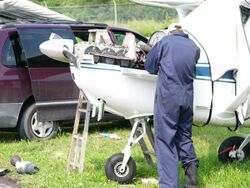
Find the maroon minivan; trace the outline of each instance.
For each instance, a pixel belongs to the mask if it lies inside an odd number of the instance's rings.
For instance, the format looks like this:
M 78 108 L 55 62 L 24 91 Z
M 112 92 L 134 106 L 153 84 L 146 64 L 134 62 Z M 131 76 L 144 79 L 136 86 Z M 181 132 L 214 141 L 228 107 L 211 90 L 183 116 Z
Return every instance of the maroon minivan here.
M 65 120 L 73 120 L 75 116 L 76 107 L 79 90 L 74 83 L 70 73 L 69 64 L 54 60 L 42 54 L 39 49 L 39 45 L 43 42 L 48 40 L 52 32 L 66 39 L 73 39 L 75 42 L 79 40 L 88 41 L 88 29 L 108 29 L 112 35 L 112 37 L 118 41 L 125 36 L 127 31 L 133 32 L 138 40 L 147 43 L 146 38 L 130 30 L 116 27 L 109 27 L 105 24 L 36 24 L 26 23 L 16 24 L 4 24 L 0 26 L 0 50 L 1 56 L 0 61 L 0 84 L 1 88 L 0 97 L 0 128 L 17 128 L 21 138 L 30 140 L 35 139 L 48 139 L 54 137 L 57 133 L 59 122 Z

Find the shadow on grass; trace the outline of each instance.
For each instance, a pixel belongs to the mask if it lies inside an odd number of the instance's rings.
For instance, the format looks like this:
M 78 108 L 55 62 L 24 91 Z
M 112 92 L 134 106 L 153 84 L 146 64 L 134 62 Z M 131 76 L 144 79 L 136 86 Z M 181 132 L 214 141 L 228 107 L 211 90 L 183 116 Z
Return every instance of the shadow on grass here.
M 97 121 L 93 120 L 90 122 L 89 131 L 90 134 L 98 131 L 99 132 L 104 132 L 113 131 L 117 129 L 128 129 L 126 130 L 132 129 L 132 126 L 131 126 L 129 121 L 121 118 L 116 118 L 112 120 L 106 120 L 99 122 L 95 122 Z M 74 132 L 73 131 L 74 122 L 68 122 L 68 123 L 60 125 L 61 130 L 61 134 L 70 133 Z M 80 132 L 83 130 L 84 126 L 83 125 L 83 121 L 82 123 L 81 121 L 79 130 Z
M 0 131 L 0 142 L 3 143 L 3 142 L 5 143 L 9 143 L 16 142 L 20 141 L 20 138 L 17 132 L 13 131 Z
M 96 132 L 96 131 L 100 132 L 104 132 L 113 131 L 116 129 L 131 129 L 131 126 L 129 121 L 121 118 L 115 117 L 113 119 L 111 118 L 105 119 L 104 121 L 98 122 L 94 120 L 91 120 L 89 128 L 89 132 L 90 134 Z M 0 142 L 10 143 L 15 142 L 17 142 L 21 140 L 19 136 L 17 131 L 13 130 L 0 130 Z M 58 136 L 63 135 L 61 134 L 70 133 L 70 135 L 73 131 L 74 121 L 70 121 L 70 122 L 61 123 L 60 126 L 60 130 Z M 83 122 L 81 122 L 80 125 L 80 133 L 83 129 Z

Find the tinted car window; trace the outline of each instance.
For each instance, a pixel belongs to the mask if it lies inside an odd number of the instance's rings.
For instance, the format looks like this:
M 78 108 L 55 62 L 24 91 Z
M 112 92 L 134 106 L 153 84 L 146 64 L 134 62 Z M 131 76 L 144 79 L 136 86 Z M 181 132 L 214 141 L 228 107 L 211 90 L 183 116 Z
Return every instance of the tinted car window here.
M 16 61 L 15 57 L 14 52 L 10 38 L 8 38 L 5 43 L 3 48 L 2 55 L 2 61 L 3 65 L 7 66 L 8 67 L 15 67 L 16 65 Z
M 7 38 L 3 47 L 2 56 L 2 64 L 8 67 L 24 67 L 27 65 L 23 47 L 22 46 L 20 42 L 20 39 L 17 33 L 16 33 Z
M 68 63 L 64 63 L 50 58 L 43 54 L 41 52 L 39 48 L 40 44 L 50 39 L 50 35 L 53 33 L 65 39 L 71 39 L 75 41 L 75 38 L 73 32 L 68 28 L 19 28 L 18 31 L 25 50 L 25 52 L 28 62 L 29 67 L 68 67 L 69 65 Z

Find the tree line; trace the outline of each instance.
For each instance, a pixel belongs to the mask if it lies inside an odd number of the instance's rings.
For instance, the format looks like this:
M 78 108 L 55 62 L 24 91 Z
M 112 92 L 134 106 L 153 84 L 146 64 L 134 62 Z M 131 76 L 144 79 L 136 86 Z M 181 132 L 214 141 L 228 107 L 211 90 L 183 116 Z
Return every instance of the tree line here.
M 81 0 L 30 0 L 33 2 L 44 6 L 45 5 L 54 7 L 55 6 L 82 6 L 94 4 L 106 4 L 113 3 L 113 0 Z M 128 0 L 115 0 L 116 3 L 126 3 L 131 2 Z

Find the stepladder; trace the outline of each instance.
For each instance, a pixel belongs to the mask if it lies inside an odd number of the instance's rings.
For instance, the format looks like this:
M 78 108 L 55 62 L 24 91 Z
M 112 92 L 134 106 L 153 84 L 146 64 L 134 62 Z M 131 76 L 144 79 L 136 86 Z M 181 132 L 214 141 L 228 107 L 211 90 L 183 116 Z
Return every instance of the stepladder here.
M 67 175 L 72 170 L 78 170 L 79 172 L 83 172 L 84 168 L 85 156 L 87 144 L 87 140 L 88 134 L 89 125 L 91 109 L 91 105 L 87 98 L 82 90 L 80 90 L 79 95 L 78 103 L 77 105 L 75 118 L 74 125 L 71 142 L 70 147 L 70 149 L 68 159 L 67 170 L 66 168 Z M 79 128 L 81 118 L 82 119 L 84 119 L 83 124 L 84 126 L 82 131 L 81 132 Z

